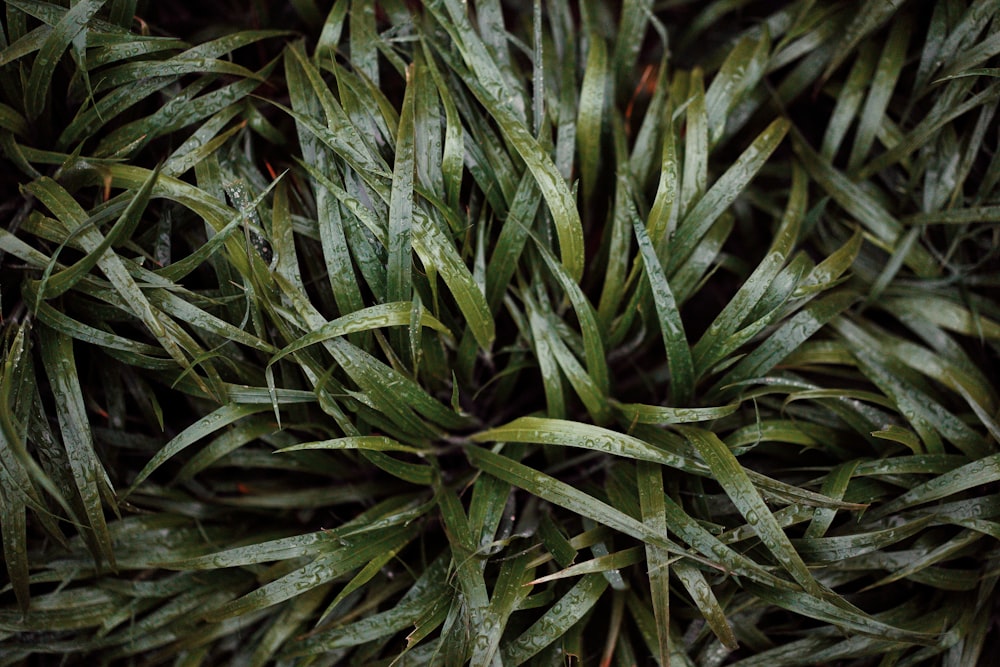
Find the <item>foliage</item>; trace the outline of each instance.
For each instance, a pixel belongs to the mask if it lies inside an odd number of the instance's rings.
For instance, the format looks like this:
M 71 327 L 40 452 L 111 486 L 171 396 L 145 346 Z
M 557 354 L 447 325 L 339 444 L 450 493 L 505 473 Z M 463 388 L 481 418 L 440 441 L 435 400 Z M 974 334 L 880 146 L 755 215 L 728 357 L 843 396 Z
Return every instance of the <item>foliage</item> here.
M 975 665 L 995 644 L 1000 462 L 1000 270 L 999 72 L 1000 12 L 992 0 L 863 2 L 477 0 L 230 2 L 196 11 L 179 2 L 5 0 L 0 49 L 3 361 L 0 379 L 0 518 L 8 583 L 0 595 L 0 665 L 47 657 L 84 664 L 479 665 L 557 664 L 792 665 Z

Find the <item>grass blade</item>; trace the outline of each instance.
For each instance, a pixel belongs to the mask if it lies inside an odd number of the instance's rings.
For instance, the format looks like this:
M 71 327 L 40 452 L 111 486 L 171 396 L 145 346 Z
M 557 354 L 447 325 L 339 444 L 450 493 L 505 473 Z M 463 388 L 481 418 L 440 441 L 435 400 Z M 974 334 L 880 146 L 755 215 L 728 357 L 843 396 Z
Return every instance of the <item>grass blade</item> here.
M 814 578 L 750 480 L 743 468 L 722 441 L 713 433 L 688 427 L 680 427 L 684 435 L 696 448 L 704 461 L 712 470 L 715 478 L 724 489 L 731 500 L 750 525 L 756 529 L 761 540 L 785 570 L 810 594 L 819 598 L 826 597 L 826 591 Z
M 40 331 L 41 357 L 46 374 L 56 398 L 56 411 L 66 455 L 77 491 L 82 501 L 88 523 L 86 527 L 88 540 L 93 546 L 93 554 L 97 563 L 106 562 L 114 570 L 116 561 L 111 539 L 104 513 L 102 498 L 113 497 L 114 491 L 106 471 L 96 453 L 75 358 L 72 339 L 43 326 Z
M 657 313 L 671 374 L 672 399 L 676 403 L 682 405 L 690 404 L 694 385 L 694 371 L 692 357 L 676 300 L 646 230 L 637 219 L 633 217 L 633 226 Z

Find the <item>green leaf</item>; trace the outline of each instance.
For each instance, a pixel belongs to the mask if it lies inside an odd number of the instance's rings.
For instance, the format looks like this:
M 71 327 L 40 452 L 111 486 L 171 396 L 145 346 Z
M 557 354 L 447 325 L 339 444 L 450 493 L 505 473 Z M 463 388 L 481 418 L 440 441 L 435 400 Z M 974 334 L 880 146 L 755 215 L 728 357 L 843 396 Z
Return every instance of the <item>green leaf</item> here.
M 549 205 L 559 241 L 561 262 L 572 279 L 579 281 L 584 270 L 584 249 L 582 225 L 578 211 L 569 188 L 549 156 L 532 136 L 523 122 L 513 110 L 496 95 L 507 86 L 499 83 L 500 76 L 495 73 L 495 66 L 488 57 L 483 55 L 482 45 L 474 38 L 475 32 L 464 33 L 466 39 L 456 39 L 456 43 L 470 62 L 478 79 L 466 81 L 475 96 L 499 126 L 506 139 L 510 142 L 533 176 L 539 190 Z
M 94 17 L 104 4 L 106 0 L 83 0 L 74 5 L 64 14 L 46 37 L 39 49 L 31 68 L 25 88 L 25 111 L 28 119 L 34 121 L 43 114 L 47 101 L 50 82 L 61 57 L 80 32 L 84 31 L 89 20 Z
M 611 554 L 600 556 L 588 561 L 575 564 L 558 572 L 534 579 L 529 583 L 534 585 L 550 581 L 589 574 L 614 571 L 641 562 L 643 558 L 642 550 L 638 548 L 632 548 Z
M 716 597 L 703 573 L 698 569 L 682 561 L 675 565 L 675 573 L 691 597 L 720 642 L 729 650 L 736 650 L 739 645 L 736 637 L 730 624 L 726 618 L 725 613 Z
M 1000 477 L 1000 454 L 992 454 L 945 473 L 914 487 L 886 504 L 875 509 L 870 516 L 874 518 L 883 517 L 912 506 L 938 500 L 974 487 L 989 483 Z
M 713 145 L 718 143 L 723 135 L 728 117 L 744 95 L 756 85 L 764 73 L 770 55 L 771 45 L 769 31 L 765 28 L 761 36 L 756 39 L 745 37 L 732 47 L 705 95 L 705 110 L 710 139 Z
M 902 231 L 901 223 L 886 210 L 877 200 L 823 160 L 802 140 L 795 136 L 794 146 L 797 154 L 810 174 L 839 205 L 859 222 L 877 239 L 891 248 L 896 242 Z M 924 249 L 918 245 L 909 252 L 905 264 L 915 270 L 919 275 L 932 276 L 937 274 L 938 268 Z
M 205 619 L 218 620 L 234 617 L 279 603 L 305 591 L 333 580 L 342 575 L 362 566 L 385 551 L 400 548 L 412 539 L 414 531 L 412 527 L 398 527 L 367 536 L 361 544 L 347 546 L 343 544 L 320 555 L 313 561 L 229 603 L 205 613 Z
M 688 471 L 704 470 L 700 464 L 693 460 L 658 448 L 637 438 L 600 427 L 574 421 L 534 417 L 521 417 L 506 425 L 486 430 L 471 436 L 472 442 L 516 442 L 571 446 L 641 460 L 653 462 Z
M 313 345 L 335 338 L 363 331 L 369 331 L 388 326 L 406 326 L 410 325 L 411 303 L 397 302 L 373 306 L 349 314 L 328 322 L 287 346 L 272 358 L 269 364 L 273 365 L 282 359 Z M 425 311 L 421 311 L 419 322 L 421 326 L 425 326 L 450 335 L 449 329 Z
M 23 614 L 28 610 L 30 603 L 29 569 L 27 539 L 26 506 L 19 491 L 15 488 L 9 474 L 0 475 L 0 518 L 2 518 L 4 527 L 2 535 L 3 549 L 3 557 L 11 587 L 14 592 L 19 608 Z
M 827 66 L 822 76 L 824 80 L 829 79 L 832 74 L 856 48 L 862 40 L 875 31 L 896 14 L 903 3 L 899 0 L 881 0 L 874 3 L 863 12 L 858 12 L 853 18 L 843 35 L 839 36 L 840 42 L 830 62 Z
M 786 119 L 777 119 L 770 124 L 711 187 L 708 191 L 680 221 L 675 236 L 670 244 L 670 256 L 664 268 L 668 276 L 672 276 L 683 261 L 687 259 L 698 243 L 718 218 L 733 202 L 758 172 L 783 139 L 790 126 Z
M 116 559 L 104 513 L 102 498 L 113 497 L 114 491 L 107 473 L 96 453 L 75 358 L 72 339 L 47 327 L 40 327 L 40 337 L 42 361 L 56 400 L 56 412 L 66 456 L 78 494 L 82 501 L 88 524 L 85 528 L 88 542 L 93 545 L 93 554 L 99 565 L 103 560 L 115 569 Z
M 84 276 L 90 273 L 109 248 L 130 237 L 140 222 L 140 218 L 149 201 L 150 195 L 160 170 L 154 169 L 138 192 L 135 193 L 128 206 L 102 241 L 83 258 L 71 266 L 49 278 L 50 270 L 54 268 L 54 258 L 46 268 L 46 272 L 38 284 L 38 298 L 52 299 L 70 289 Z
M 389 636 L 415 624 L 450 595 L 447 579 L 448 558 L 438 557 L 429 565 L 397 604 L 389 609 L 341 626 L 326 629 L 297 639 L 286 650 L 287 654 L 296 656 L 321 654 L 342 647 L 357 646 Z
M 812 596 L 803 592 L 787 590 L 768 589 L 756 584 L 747 583 L 748 590 L 765 601 L 796 613 L 827 622 L 863 635 L 904 642 L 931 645 L 936 639 L 935 635 L 895 627 L 879 621 L 865 614 Z
M 272 408 L 268 403 L 243 405 L 235 404 L 224 405 L 189 426 L 163 446 L 138 474 L 128 490 L 123 495 L 127 497 L 133 494 L 138 487 L 158 468 L 165 462 L 197 441 L 242 418 Z
M 658 317 L 671 375 L 672 401 L 685 406 L 691 402 L 694 385 L 694 371 L 692 357 L 676 300 L 646 230 L 637 219 L 633 217 L 633 225 Z
M 757 305 L 777 278 L 781 269 L 786 263 L 799 234 L 800 224 L 806 208 L 807 180 L 801 168 L 796 167 L 793 171 L 792 189 L 784 216 L 766 256 L 708 328 L 693 349 L 694 362 L 699 373 L 703 373 L 716 364 L 733 351 L 730 341 L 739 328 Z
M 505 629 L 512 615 L 528 596 L 532 589 L 529 583 L 532 570 L 527 566 L 531 556 L 525 552 L 518 556 L 503 562 L 491 597 L 490 604 L 484 619 L 484 633 L 486 641 L 475 644 L 470 664 L 490 664 L 499 649 Z
M 688 427 L 680 427 L 684 435 L 698 451 L 704 461 L 712 470 L 714 477 L 725 490 L 730 499 L 751 526 L 755 528 L 762 542 L 786 571 L 811 595 L 821 598 L 826 595 L 826 591 L 812 575 L 784 532 L 778 524 L 772 513 L 736 458 L 719 438 L 713 433 Z
M 423 451 L 406 445 L 385 436 L 350 436 L 352 437 L 338 438 L 321 441 L 302 443 L 277 450 L 274 453 L 292 452 L 296 451 L 320 449 L 329 450 L 344 450 L 353 449 L 369 451 L 395 451 L 419 454 Z
M 702 408 L 677 408 L 639 404 L 615 404 L 616 409 L 620 410 L 625 421 L 630 423 L 649 424 L 671 424 L 694 423 L 719 419 L 732 414 L 737 411 L 740 405 L 739 403 L 733 403 L 725 406 Z
M 654 615 L 656 622 L 656 628 L 658 655 L 661 664 L 669 663 L 670 645 L 669 629 L 670 621 L 669 566 L 670 561 L 668 552 L 652 544 L 645 544 L 645 553 Z M 667 529 L 665 497 L 661 469 L 653 463 L 641 462 L 636 466 L 637 488 L 643 522 L 647 524 L 655 531 L 667 535 Z
M 525 662 L 566 633 L 572 625 L 578 621 L 595 605 L 607 586 L 607 581 L 601 576 L 592 574 L 584 577 L 535 623 L 504 648 L 501 655 L 504 664 L 518 665 Z
M 607 49 L 603 36 L 593 31 L 587 41 L 589 46 L 583 80 L 579 95 L 576 134 L 583 185 L 583 196 L 586 201 L 592 200 L 601 164 L 602 122 L 605 104 L 605 92 L 608 87 L 608 72 Z
M 396 136 L 396 151 L 389 210 L 388 233 L 388 254 L 386 299 L 390 301 L 408 301 L 411 297 L 411 232 L 413 218 L 414 140 L 413 113 L 416 84 L 414 80 L 417 71 L 412 65 L 407 71 L 407 85 Z
M 657 547 L 671 554 L 684 556 L 711 565 L 715 564 L 682 549 L 672 541 L 631 516 L 559 480 L 489 450 L 469 447 L 466 452 L 471 461 L 483 471 L 529 492 L 543 499 Z M 703 553 L 708 553 L 726 568 L 745 576 L 761 580 L 772 586 L 789 586 L 786 582 L 771 575 L 752 562 L 729 549 L 683 512 L 672 509 L 668 498 L 668 526 Z
M 882 123 L 895 86 L 906 60 L 906 53 L 913 22 L 909 14 L 905 14 L 893 23 L 874 72 L 867 98 L 858 121 L 858 126 L 848 162 L 848 171 L 853 172 L 860 166 L 870 150 Z M 896 4 L 892 2 L 885 2 L 883 6 Z M 860 16 L 868 16 L 867 11 Z
M 118 255 L 106 252 L 98 259 L 98 264 L 108 277 L 118 293 L 132 313 L 141 320 L 175 361 L 183 368 L 190 371 L 191 367 L 178 339 L 179 331 L 152 307 Z M 28 185 L 26 189 L 39 199 L 71 230 L 80 230 L 80 242 L 91 252 L 102 246 L 103 236 L 95 229 L 90 228 L 86 213 L 65 189 L 46 176 Z M 195 375 L 197 381 L 208 394 L 213 392 Z
M 759 377 L 768 372 L 817 331 L 851 305 L 857 296 L 848 291 L 837 291 L 811 304 L 791 318 L 754 350 L 740 360 L 736 367 L 725 375 L 718 384 L 723 387 L 754 377 Z

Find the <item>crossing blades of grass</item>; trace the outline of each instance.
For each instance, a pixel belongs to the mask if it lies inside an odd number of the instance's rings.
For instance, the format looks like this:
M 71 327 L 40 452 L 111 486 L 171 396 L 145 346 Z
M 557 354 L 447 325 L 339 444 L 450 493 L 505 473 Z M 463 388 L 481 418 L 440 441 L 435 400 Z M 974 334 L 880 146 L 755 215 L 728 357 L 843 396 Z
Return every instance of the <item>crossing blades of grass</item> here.
M 87 541 L 93 548 L 95 558 L 115 568 L 115 556 L 104 513 L 104 503 L 114 498 L 114 491 L 107 473 L 96 453 L 75 358 L 72 339 L 47 328 L 43 328 L 41 343 L 42 359 L 46 374 L 56 393 L 56 411 L 65 452 L 73 477 L 77 492 L 82 501 L 87 520 Z
M 997 4 L 994 0 L 903 2 L 490 0 L 229 2 L 192 12 L 174 2 L 5 0 L 0 16 L 0 170 L 0 544 L 8 583 L 0 592 L 0 664 L 496 664 L 851 665 L 979 664 L 996 644 L 996 540 L 1000 538 L 998 257 Z
M 780 526 L 737 460 L 714 434 L 683 426 L 683 433 L 696 448 L 704 461 L 713 471 L 715 479 L 722 485 L 730 499 L 745 518 L 748 524 L 756 529 L 762 542 L 774 555 L 783 568 L 809 593 L 822 599 L 826 592 L 814 578 Z

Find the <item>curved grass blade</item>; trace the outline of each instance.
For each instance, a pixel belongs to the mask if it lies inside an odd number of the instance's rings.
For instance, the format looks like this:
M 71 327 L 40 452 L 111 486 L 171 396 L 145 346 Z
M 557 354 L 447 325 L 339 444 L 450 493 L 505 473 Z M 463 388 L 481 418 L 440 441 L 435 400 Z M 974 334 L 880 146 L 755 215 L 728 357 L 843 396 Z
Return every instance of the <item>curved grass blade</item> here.
M 711 187 L 707 192 L 682 219 L 678 225 L 675 236 L 669 246 L 670 254 L 665 267 L 667 276 L 672 276 L 693 251 L 699 242 L 725 210 L 733 203 L 759 171 L 783 139 L 791 125 L 788 120 L 779 118 L 770 124 Z
M 754 88 L 764 73 L 770 56 L 771 46 L 770 34 L 765 25 L 760 37 L 747 36 L 741 39 L 729 52 L 706 93 L 704 101 L 709 140 L 713 146 L 719 143 L 726 129 L 727 120 L 746 93 Z
M 922 517 L 901 525 L 874 531 L 829 537 L 796 539 L 793 543 L 798 551 L 812 563 L 839 562 L 869 553 L 885 551 L 887 547 L 904 541 L 923 531 L 932 520 L 932 517 Z
M 488 615 L 489 600 L 483 570 L 474 556 L 478 543 L 457 495 L 450 489 L 445 488 L 437 480 L 435 494 L 451 549 L 455 574 L 463 599 L 460 612 L 463 621 L 469 629 L 465 646 L 457 645 L 449 647 L 449 661 L 455 664 L 463 664 L 470 658 L 475 646 L 488 642 L 488 629 L 483 622 Z
M 578 284 L 572 280 L 563 267 L 557 263 L 546 247 L 535 238 L 537 249 L 547 265 L 562 287 L 570 301 L 578 320 L 583 340 L 584 354 L 589 376 L 602 397 L 607 395 L 610 383 L 604 344 L 596 315 L 592 305 Z
M 473 442 L 511 442 L 534 443 L 577 447 L 630 458 L 658 463 L 689 472 L 703 473 L 707 470 L 699 462 L 654 446 L 637 438 L 600 427 L 573 421 L 535 417 L 521 417 L 508 424 L 483 431 L 470 437 Z
M 312 178 L 318 226 L 327 270 L 327 274 L 334 298 L 341 313 L 346 314 L 360 309 L 364 305 L 352 267 L 352 261 L 346 233 L 346 224 L 342 216 L 338 197 L 326 187 L 323 180 Z M 292 108 L 298 113 L 316 124 L 324 124 L 323 98 L 321 94 L 312 95 L 314 70 L 306 66 L 297 46 L 292 46 L 292 51 L 296 58 L 286 57 L 284 62 Z M 323 143 L 318 136 L 296 120 L 296 128 L 304 160 L 333 181 L 336 169 L 332 150 Z M 322 47 L 317 46 L 318 54 Z
M 175 361 L 186 371 L 191 372 L 192 368 L 177 338 L 181 330 L 151 306 L 145 295 L 129 273 L 122 259 L 115 253 L 105 251 L 97 263 L 111 282 L 127 308 L 142 321 Z M 103 237 L 97 229 L 90 228 L 87 214 L 62 186 L 46 176 L 27 185 L 25 189 L 35 196 L 72 230 L 81 229 L 79 238 L 86 250 L 93 251 L 101 245 Z M 207 394 L 213 395 L 212 391 L 196 373 L 195 380 Z
M 113 497 L 114 491 L 107 473 L 96 453 L 75 358 L 72 339 L 47 327 L 40 327 L 41 355 L 46 374 L 56 399 L 56 410 L 67 460 L 71 469 L 74 482 L 86 513 L 88 538 L 95 546 L 94 556 L 99 568 L 102 561 L 116 568 L 115 555 L 104 514 L 102 498 Z
M 656 240 L 658 256 L 662 254 L 661 250 L 675 230 L 681 211 L 678 199 L 682 190 L 681 177 L 679 173 L 680 164 L 677 153 L 677 140 L 672 120 L 674 113 L 672 104 L 665 102 L 662 112 L 665 121 L 662 130 L 663 137 L 660 152 L 660 166 L 659 177 L 655 196 L 647 218 L 646 226 L 650 237 Z M 615 213 L 629 218 L 633 217 L 632 200 L 634 196 L 630 184 L 621 191 L 622 201 Z M 653 158 L 653 148 L 650 141 L 648 151 L 650 163 Z M 637 161 L 639 145 L 635 147 L 632 162 Z M 624 175 L 620 175 L 620 179 L 624 180 Z M 625 186 L 626 181 L 618 187 Z
M 547 409 L 546 413 L 558 418 L 566 418 L 566 406 L 562 375 L 559 370 L 559 365 L 555 352 L 552 348 L 552 337 L 548 332 L 551 327 L 545 316 L 539 313 L 537 308 L 525 296 L 528 309 L 528 320 L 535 351 L 535 360 L 542 377 Z
M 919 296 L 903 296 L 887 299 L 895 311 L 906 313 L 918 313 L 939 327 L 978 339 L 993 340 L 1000 340 L 1000 322 L 975 312 L 951 299 L 933 295 L 923 295 Z
M 489 349 L 495 337 L 495 324 L 482 289 L 477 283 L 461 258 L 455 246 L 436 223 L 424 211 L 417 209 L 414 217 L 416 224 L 413 230 L 413 240 L 416 251 L 426 269 L 436 271 L 443 279 L 451 292 L 464 316 L 478 344 L 485 349 Z
M 909 133 L 888 150 L 872 160 L 857 172 L 857 178 L 869 178 L 875 174 L 902 160 L 932 139 L 944 126 L 972 110 L 994 102 L 1000 97 L 1000 83 L 994 83 L 982 91 L 970 97 L 962 103 L 952 106 L 940 105 Z M 968 81 L 965 77 L 948 82 L 951 84 L 956 84 Z
M 672 501 L 666 496 L 668 526 L 703 553 L 711 554 L 718 564 L 682 548 L 671 540 L 629 515 L 577 489 L 550 476 L 491 451 L 469 446 L 465 452 L 475 466 L 487 473 L 525 490 L 547 501 L 662 549 L 667 553 L 683 556 L 713 567 L 723 567 L 737 574 L 758 580 L 770 586 L 787 587 L 793 585 L 772 575 L 753 562 L 728 548 L 684 512 L 675 510 Z
M 394 451 L 418 454 L 423 454 L 424 451 L 401 443 L 385 436 L 351 436 L 347 437 L 303 443 L 278 449 L 274 453 L 282 453 L 306 450 L 339 450 Z
M 855 302 L 857 296 L 849 291 L 837 291 L 808 306 L 786 322 L 760 345 L 738 363 L 736 367 L 724 376 L 718 386 L 725 387 L 753 377 L 758 377 L 768 372 L 821 328 Z
M 877 60 L 874 42 L 865 42 L 858 47 L 856 59 L 842 88 L 836 99 L 836 105 L 827 125 L 820 151 L 820 155 L 827 160 L 832 161 L 838 152 L 843 141 L 865 96 L 865 92 L 869 87 Z
M 243 596 L 205 614 L 206 619 L 216 621 L 248 614 L 278 603 L 333 580 L 362 566 L 387 550 L 399 549 L 415 536 L 415 527 L 402 526 L 367 535 L 364 541 L 357 545 L 345 546 L 343 542 L 332 548 L 325 549 L 314 561 L 291 572 Z
M 856 14 L 844 32 L 839 38 L 840 42 L 829 63 L 821 76 L 821 80 L 825 81 L 830 78 L 833 73 L 856 49 L 863 40 L 877 30 L 894 16 L 904 3 L 900 0 L 882 0 L 873 4 L 864 11 Z
M 642 562 L 644 558 L 641 548 L 636 547 L 597 557 L 590 560 L 577 563 L 557 572 L 534 579 L 528 583 L 535 585 L 556 580 L 590 574 L 614 571 Z
M 271 409 L 270 401 L 257 404 L 242 405 L 230 403 L 221 407 L 190 425 L 161 448 L 139 473 L 129 488 L 122 497 L 128 497 L 160 466 L 178 453 L 199 440 L 244 417 Z
M 658 317 L 671 375 L 672 400 L 677 404 L 686 405 L 691 402 L 694 388 L 694 369 L 690 349 L 676 300 L 646 230 L 637 218 L 633 218 L 633 225 L 643 263 L 652 294 Z
M 411 65 L 407 70 L 407 82 L 396 137 L 396 150 L 388 217 L 388 256 L 386 290 L 386 300 L 391 301 L 411 301 L 411 230 L 413 223 L 413 183 L 415 167 L 414 154 L 414 99 L 417 84 L 414 80 L 416 69 Z
M 769 603 L 805 616 L 821 620 L 851 631 L 878 638 L 925 645 L 933 645 L 937 640 L 937 635 L 894 627 L 853 609 L 843 607 L 800 591 L 772 589 L 748 582 L 745 587 L 756 596 Z
M 362 310 L 348 314 L 326 323 L 282 349 L 270 360 L 269 365 L 273 365 L 284 358 L 317 343 L 359 332 L 367 331 L 390 326 L 410 326 L 412 304 L 405 302 L 397 302 L 371 306 Z M 420 311 L 419 324 L 451 336 L 450 331 L 440 322 L 424 310 Z
M 561 261 L 567 272 L 574 280 L 579 281 L 583 274 L 585 255 L 582 223 L 570 189 L 549 156 L 531 134 L 512 109 L 496 97 L 495 89 L 482 81 L 466 80 L 472 92 L 499 126 L 505 137 L 513 146 L 532 174 L 542 195 L 548 203 L 559 241 Z
M 943 453 L 940 436 L 944 436 L 964 453 L 972 458 L 980 458 L 993 450 L 982 436 L 919 387 L 919 379 L 914 378 L 891 354 L 882 356 L 884 349 L 877 338 L 848 320 L 842 320 L 835 323 L 837 329 L 851 345 L 851 352 L 857 361 L 859 369 L 896 403 L 899 410 L 919 435 L 927 451 L 931 453 Z
M 261 86 L 277 63 L 274 59 L 260 71 L 229 85 L 202 95 L 197 95 L 210 82 L 207 77 L 200 79 L 165 104 L 151 115 L 118 128 L 106 135 L 94 150 L 94 157 L 118 158 L 134 153 L 147 143 L 163 135 L 201 121 L 241 101 Z
M 272 420 L 265 417 L 257 418 L 251 417 L 242 421 L 234 428 L 224 432 L 190 458 L 178 472 L 175 478 L 176 483 L 192 479 L 199 473 L 207 469 L 232 452 L 249 443 L 272 434 L 277 430 L 277 424 Z
M 522 664 L 564 635 L 575 623 L 585 616 L 601 597 L 608 584 L 607 580 L 601 575 L 592 574 L 584 577 L 537 621 L 515 640 L 503 648 L 501 653 L 503 664 L 516 665 Z
M 88 21 L 95 16 L 107 0 L 82 0 L 66 11 L 44 40 L 36 56 L 25 86 L 25 111 L 29 120 L 38 119 L 44 111 L 52 78 L 61 57 L 79 33 L 85 30 Z
M 656 627 L 658 655 L 661 664 L 669 665 L 670 647 L 669 629 L 670 625 L 670 606 L 669 575 L 670 557 L 668 552 L 652 544 L 645 544 L 645 551 L 651 598 Z M 637 489 L 642 520 L 656 532 L 667 535 L 665 496 L 661 469 L 658 465 L 647 462 L 639 462 L 636 466 Z
M 608 78 L 610 74 L 608 67 L 607 48 L 604 38 L 594 30 L 587 40 L 589 47 L 577 108 L 577 128 L 576 135 L 583 187 L 584 201 L 591 201 L 597 181 L 600 167 L 602 136 L 602 122 L 605 104 L 605 92 L 609 86 Z
M 504 292 L 508 289 L 508 284 L 515 271 L 541 200 L 541 195 L 530 174 L 525 174 L 521 179 L 509 208 L 506 220 L 501 229 L 486 269 L 486 296 L 491 312 L 496 313 L 502 302 Z
M 523 553 L 518 556 L 504 561 L 496 581 L 484 622 L 484 633 L 487 638 L 486 642 L 477 643 L 474 647 L 470 664 L 491 664 L 499 649 L 503 634 L 512 615 L 528 596 L 532 589 L 528 581 L 533 570 L 528 566 L 531 554 Z
M 88 274 L 98 263 L 108 249 L 122 241 L 130 238 L 136 228 L 149 201 L 151 192 L 159 173 L 159 168 L 155 168 L 139 190 L 131 199 L 128 206 L 101 242 L 76 263 L 49 278 L 50 272 L 54 267 L 55 254 L 38 284 L 38 299 L 50 299 L 64 293 L 75 285 L 83 276 Z M 73 237 L 72 233 L 66 240 L 69 241 Z
M 195 74 L 214 74 L 256 79 L 262 83 L 266 77 L 244 67 L 221 59 L 201 57 L 193 58 L 182 54 L 164 61 L 146 60 L 126 63 L 112 68 L 102 70 L 98 85 L 94 88 L 94 92 L 103 92 L 145 78 L 180 76 Z
M 736 650 L 739 646 L 737 639 L 723 609 L 703 573 L 692 565 L 683 561 L 678 561 L 674 566 L 675 573 L 712 630 L 723 646 L 730 650 Z
M 724 406 L 701 408 L 678 408 L 640 404 L 625 404 L 613 403 L 614 407 L 620 411 L 625 421 L 631 424 L 656 424 L 660 425 L 694 423 L 720 419 L 734 413 L 739 409 L 740 403 L 736 402 Z
M 431 396 L 413 380 L 379 361 L 362 349 L 340 338 L 333 338 L 323 341 L 324 346 L 342 368 L 373 402 L 373 406 L 414 437 L 421 438 L 436 438 L 439 434 L 416 416 L 413 410 L 448 428 L 462 428 L 468 426 L 469 419 L 447 408 Z M 318 328 L 327 323 L 304 296 L 292 287 L 284 290 L 298 313 L 309 326 Z M 409 304 L 405 304 L 405 324 L 409 323 Z M 280 283 L 282 277 L 276 276 Z
M 320 655 L 338 648 L 361 645 L 387 637 L 415 625 L 424 617 L 450 597 L 452 592 L 447 581 L 449 558 L 437 557 L 424 571 L 394 607 L 342 626 L 325 629 L 301 638 L 286 647 L 285 656 Z
M 714 433 L 680 425 L 681 432 L 695 447 L 705 462 L 712 470 L 714 477 L 725 490 L 730 499 L 751 526 L 756 529 L 761 540 L 782 566 L 808 593 L 819 598 L 824 598 L 828 594 L 812 575 L 786 535 L 738 460 Z
M 40 410 L 34 366 L 29 355 L 28 337 L 31 330 L 27 325 L 20 325 L 11 337 L 9 328 L 0 378 L 0 441 L 0 473 L 13 514 L 18 504 L 31 508 L 46 533 L 63 546 L 68 546 L 40 491 L 44 491 L 55 500 L 68 516 L 74 516 L 73 509 L 64 497 L 61 488 L 69 488 L 66 484 L 71 473 L 58 469 L 51 472 L 59 479 L 55 481 L 29 452 L 27 442 L 34 441 L 36 449 L 55 458 L 60 454 L 56 444 L 46 428 L 46 437 L 37 434 L 32 423 Z M 19 557 L 25 555 L 18 552 L 11 556 L 11 566 L 20 569 Z M 16 594 L 19 604 L 27 600 L 26 590 L 22 588 Z M 8 545 L 13 544 L 18 518 L 14 516 L 11 541 Z M 27 582 L 27 570 L 22 581 Z M 15 575 L 11 574 L 11 581 L 15 582 Z
M 14 109 L 6 104 L 0 103 L 0 129 L 8 130 L 19 137 L 23 138 L 28 132 L 28 124 L 24 117 Z
M 825 495 L 839 500 L 843 499 L 851 479 L 855 473 L 860 462 L 856 460 L 839 464 L 831 470 L 824 480 L 821 491 Z M 804 534 L 805 539 L 814 539 L 822 537 L 831 526 L 836 516 L 836 510 L 825 508 L 818 508 Z
M 701 375 L 733 351 L 731 346 L 724 344 L 731 338 L 754 309 L 774 282 L 785 264 L 799 235 L 800 224 L 807 206 L 807 180 L 804 172 L 797 164 L 792 170 L 792 186 L 784 216 L 766 256 L 708 328 L 693 349 L 694 364 Z
M 686 103 L 684 138 L 684 160 L 678 212 L 678 217 L 682 216 L 690 211 L 692 205 L 705 194 L 708 179 L 709 143 L 710 121 L 706 108 L 703 74 L 701 68 L 695 68 L 691 73 L 689 82 L 690 96 Z M 665 144 L 672 143 L 673 138 L 665 138 Z
M 614 319 L 621 305 L 626 299 L 625 295 L 632 234 L 629 228 L 629 218 L 638 216 L 633 209 L 633 199 L 627 177 L 620 175 L 617 180 L 614 198 L 614 207 L 610 224 L 612 229 L 608 246 L 608 263 L 597 308 L 597 330 L 603 333 L 610 343 L 610 336 Z
M 879 201 L 817 155 L 805 141 L 796 135 L 793 142 L 794 148 L 810 175 L 840 206 L 857 220 L 877 239 L 891 249 L 896 243 L 902 231 L 902 224 L 886 210 Z M 937 275 L 939 269 L 927 251 L 918 244 L 908 253 L 905 264 L 921 275 L 927 277 Z
M 990 483 L 1000 478 L 1000 454 L 992 454 L 940 475 L 911 489 L 882 506 L 870 512 L 868 516 L 873 519 L 881 518 L 913 506 L 939 500 L 974 487 Z
M 23 500 L 23 492 L 16 489 L 8 471 L 3 469 L 0 473 L 0 517 L 3 527 L 2 535 L 3 559 L 9 581 L 9 586 L 13 589 L 17 605 L 23 614 L 27 611 L 30 604 L 29 561 L 28 557 L 26 504 Z
M 0 67 L 5 66 L 10 63 L 15 62 L 26 55 L 38 51 L 46 42 L 52 31 L 52 27 L 46 25 L 42 25 L 29 32 L 10 44 L 5 44 L 3 49 L 0 53 Z
M 874 72 L 867 98 L 858 120 L 858 124 L 848 160 L 848 172 L 854 172 L 859 168 L 870 151 L 881 126 L 895 87 L 906 60 L 906 53 L 913 27 L 913 20 L 908 12 L 893 22 Z

